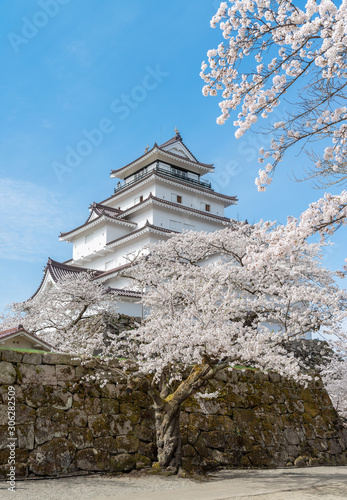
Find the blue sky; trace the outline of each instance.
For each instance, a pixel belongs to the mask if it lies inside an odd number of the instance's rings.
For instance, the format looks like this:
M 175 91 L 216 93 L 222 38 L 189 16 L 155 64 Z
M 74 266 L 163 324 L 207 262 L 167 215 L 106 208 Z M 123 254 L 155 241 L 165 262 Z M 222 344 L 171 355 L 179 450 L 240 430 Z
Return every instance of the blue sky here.
M 300 173 L 308 161 L 305 155 L 287 157 L 267 192 L 258 194 L 254 181 L 258 169 L 257 152 L 262 144 L 262 138 L 250 132 L 236 142 L 232 120 L 224 126 L 218 126 L 215 121 L 219 113 L 218 98 L 204 98 L 201 91 L 203 83 L 199 76 L 201 62 L 206 59 L 207 50 L 217 46 L 221 39 L 219 31 L 209 28 L 209 22 L 218 5 L 216 1 L 198 0 L 167 2 L 156 0 L 131 2 L 107 0 L 100 2 L 88 0 L 17 0 L 0 5 L 0 57 L 3 70 L 0 82 L 0 208 L 0 270 L 1 276 L 0 311 L 8 302 L 25 300 L 38 288 L 48 256 L 61 262 L 71 258 L 71 246 L 58 240 L 59 231 L 67 231 L 86 221 L 89 203 L 102 200 L 111 195 L 116 181 L 109 177 L 110 170 L 121 167 L 143 153 L 146 146 L 172 138 L 177 125 L 186 144 L 201 161 L 215 164 L 216 172 L 211 178 L 214 190 L 239 197 L 239 205 L 228 209 L 226 215 L 254 222 L 262 218 L 285 222 L 288 215 L 298 216 L 313 201 L 325 193 L 321 190 L 316 190 L 308 183 L 296 183 L 290 179 L 293 171 Z M 326 252 L 325 265 L 337 270 L 345 256 L 343 245 L 345 237 L 342 231 L 332 239 L 337 243 Z M 91 148 L 85 141 L 89 136 L 95 142 Z

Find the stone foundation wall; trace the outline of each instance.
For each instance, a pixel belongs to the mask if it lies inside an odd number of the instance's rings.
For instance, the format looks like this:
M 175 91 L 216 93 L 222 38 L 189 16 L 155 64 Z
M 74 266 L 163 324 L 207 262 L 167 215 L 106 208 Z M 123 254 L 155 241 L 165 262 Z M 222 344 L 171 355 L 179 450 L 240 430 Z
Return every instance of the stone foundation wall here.
M 121 378 L 111 379 L 105 387 L 80 382 L 80 376 L 95 373 L 98 361 L 94 360 L 86 366 L 80 366 L 80 360 L 66 355 L 24 353 L 2 350 L 0 354 L 0 474 L 4 479 L 9 470 L 8 460 L 10 452 L 9 443 L 7 394 L 9 385 L 14 387 L 16 396 L 16 477 L 39 476 L 56 476 L 75 473 L 102 472 L 124 472 L 149 466 L 156 461 L 153 403 L 144 390 L 140 389 L 128 394 Z M 218 380 L 211 385 L 210 390 L 220 389 L 219 399 L 204 401 L 201 405 L 193 398 L 185 403 L 181 420 L 184 468 L 201 471 L 219 466 L 242 467 L 274 467 L 292 465 L 347 464 L 347 432 L 333 408 L 329 398 L 319 381 L 305 389 L 281 378 L 275 373 L 262 374 L 251 370 L 235 370 L 231 373 L 221 373 Z

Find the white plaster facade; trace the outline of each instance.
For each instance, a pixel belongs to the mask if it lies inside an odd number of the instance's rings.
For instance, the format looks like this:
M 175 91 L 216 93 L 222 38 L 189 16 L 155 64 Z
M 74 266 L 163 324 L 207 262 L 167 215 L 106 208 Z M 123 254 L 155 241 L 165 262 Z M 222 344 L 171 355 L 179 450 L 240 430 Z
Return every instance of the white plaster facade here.
M 89 218 L 84 224 L 66 233 L 61 233 L 59 240 L 72 243 L 72 259 L 63 264 L 50 260 L 41 287 L 49 280 L 54 281 L 62 274 L 72 272 L 80 272 L 84 269 L 91 269 L 98 272 L 96 279 L 110 287 L 121 291 L 119 311 L 125 314 L 141 316 L 142 312 L 138 294 L 134 294 L 131 289 L 131 282 L 123 276 L 121 267 L 129 263 L 132 257 L 148 244 L 166 240 L 172 233 L 191 230 L 211 232 L 223 228 L 231 222 L 224 215 L 225 208 L 237 202 L 236 197 L 216 193 L 202 176 L 214 171 L 213 165 L 199 162 L 185 145 L 178 132 L 174 137 L 159 147 L 156 143 L 152 149 L 126 166 L 112 172 L 111 177 L 116 179 L 114 194 L 102 202 L 91 205 Z

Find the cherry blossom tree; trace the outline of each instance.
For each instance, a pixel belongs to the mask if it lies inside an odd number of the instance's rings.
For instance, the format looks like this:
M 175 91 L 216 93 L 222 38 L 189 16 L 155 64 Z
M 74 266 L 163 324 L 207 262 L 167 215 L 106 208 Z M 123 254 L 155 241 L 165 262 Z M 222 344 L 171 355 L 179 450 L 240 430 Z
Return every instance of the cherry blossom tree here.
M 235 137 L 240 138 L 249 129 L 264 133 L 264 128 L 255 129 L 260 118 L 267 126 L 267 131 L 271 138 L 271 147 L 261 147 L 258 161 L 262 166 L 255 181 L 259 191 L 264 191 L 271 182 L 276 168 L 285 157 L 288 150 L 297 147 L 309 154 L 313 163 L 307 178 L 313 178 L 323 187 L 346 182 L 347 176 L 346 148 L 347 130 L 346 84 L 347 80 L 347 32 L 346 25 L 347 1 L 307 0 L 306 4 L 293 0 L 231 0 L 222 3 L 211 21 L 211 28 L 220 27 L 224 40 L 214 49 L 208 51 L 208 62 L 203 62 L 200 75 L 206 84 L 203 89 L 203 95 L 221 96 L 221 113 L 216 122 L 222 125 L 231 117 L 236 128 Z M 253 263 L 254 267 L 261 266 L 272 256 L 292 253 L 293 242 L 302 242 L 317 232 L 324 238 L 347 223 L 347 191 L 342 191 L 340 195 L 327 194 L 309 207 L 298 219 L 290 218 L 287 225 L 277 232 L 272 244 L 262 255 L 262 259 Z M 340 354 L 325 373 L 325 380 L 331 391 L 334 384 L 334 401 L 343 400 L 347 395 L 343 383 L 338 383 L 346 367 L 347 340 L 341 338 L 336 348 Z M 346 277 L 347 265 L 336 273 L 341 277 Z M 289 103 L 286 111 L 282 109 L 284 99 Z M 279 119 L 270 119 L 274 114 L 281 115 Z
M 137 286 L 143 293 L 143 304 L 151 313 L 138 329 L 115 335 L 102 329 L 97 331 L 89 327 L 89 319 L 102 311 L 115 311 L 112 297 L 86 273 L 65 278 L 24 304 L 13 306 L 17 322 L 23 322 L 23 313 L 27 329 L 42 334 L 62 352 L 92 356 L 98 348 L 101 372 L 97 373 L 91 383 L 106 383 L 108 373 L 121 372 L 127 382 L 129 391 L 140 385 L 146 386 L 154 404 L 159 465 L 168 471 L 177 472 L 181 462 L 181 443 L 179 423 L 181 405 L 190 397 L 201 399 L 219 395 L 206 393 L 208 383 L 222 370 L 228 370 L 238 365 L 251 366 L 260 370 L 272 370 L 302 383 L 309 381 L 313 375 L 287 348 L 288 342 L 323 327 L 337 338 L 342 338 L 341 323 L 346 314 L 347 295 L 336 286 L 332 274 L 321 265 L 320 254 L 324 242 L 308 244 L 306 240 L 292 242 L 292 251 L 269 252 L 269 247 L 277 245 L 286 228 L 267 221 L 252 225 L 238 223 L 214 233 L 187 233 L 175 235 L 166 242 L 148 247 L 147 254 L 135 260 L 130 271 Z
M 235 136 L 239 138 L 261 118 L 267 121 L 272 139 L 270 148 L 260 148 L 259 162 L 265 166 L 260 169 L 256 184 L 262 192 L 270 182 L 275 169 L 287 150 L 298 144 L 315 160 L 310 176 L 318 179 L 323 186 L 346 182 L 347 176 L 347 122 L 346 92 L 347 76 L 347 31 L 346 27 L 347 1 L 334 2 L 330 0 L 308 0 L 303 8 L 302 2 L 287 0 L 230 0 L 222 3 L 210 22 L 213 29 L 219 25 L 225 41 L 220 43 L 217 48 L 208 51 L 208 64 L 203 61 L 201 75 L 206 84 L 202 94 L 215 96 L 221 94 L 221 113 L 216 122 L 222 125 L 232 116 L 232 112 L 240 110 L 234 120 Z M 298 100 L 290 105 L 290 111 L 283 114 L 282 120 L 271 123 L 271 114 L 287 95 L 295 95 Z M 314 143 L 313 153 L 310 147 Z
M 62 349 L 76 354 L 76 352 L 90 354 L 103 342 L 104 334 L 102 329 L 98 330 L 91 325 L 96 316 L 103 314 L 116 316 L 116 297 L 101 284 L 94 281 L 92 272 L 87 271 L 76 274 L 69 274 L 54 283 L 49 284 L 44 290 L 25 302 L 19 303 L 14 303 L 7 307 L 6 313 L 0 319 L 2 320 L 1 329 L 11 328 L 15 324 L 24 324 L 27 330 L 41 336 L 58 350 Z
M 338 351 L 334 357 L 320 373 L 326 389 L 330 397 L 337 412 L 347 421 L 347 353 L 344 346 L 343 351 L 344 352 Z
M 132 272 L 140 289 L 144 290 L 143 305 L 150 310 L 150 315 L 140 327 L 119 337 L 105 350 L 105 354 L 123 356 L 137 364 L 137 381 L 146 383 L 154 404 L 159 465 L 163 468 L 176 472 L 180 465 L 181 451 L 179 420 L 181 406 L 186 399 L 195 395 L 202 397 L 207 383 L 221 371 L 240 364 L 264 370 L 274 370 L 299 382 L 306 382 L 311 376 L 296 358 L 285 347 L 291 339 L 297 339 L 324 326 L 335 336 L 340 336 L 347 296 L 335 284 L 332 273 L 321 266 L 320 253 L 323 243 L 292 242 L 292 253 L 268 254 L 267 249 L 285 229 L 273 223 L 261 222 L 253 226 L 238 222 L 232 227 L 209 234 L 192 232 L 174 236 L 166 242 L 149 247 L 149 255 L 140 258 Z

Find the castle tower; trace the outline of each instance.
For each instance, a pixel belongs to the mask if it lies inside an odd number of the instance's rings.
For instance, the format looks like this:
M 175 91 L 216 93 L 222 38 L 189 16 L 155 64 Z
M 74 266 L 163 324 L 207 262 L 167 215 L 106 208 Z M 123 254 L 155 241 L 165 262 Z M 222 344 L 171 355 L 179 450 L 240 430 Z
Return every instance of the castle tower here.
M 73 244 L 73 258 L 63 264 L 50 260 L 46 268 L 44 278 L 37 294 L 47 280 L 56 281 L 56 277 L 59 273 L 80 272 L 87 268 L 95 271 L 95 279 L 118 291 L 119 297 L 122 301 L 119 311 L 139 317 L 138 293 L 131 291 L 129 281 L 121 276 L 122 271 L 129 265 L 129 261 L 146 245 L 165 240 L 173 233 L 190 230 L 210 232 L 221 229 L 230 223 L 230 219 L 224 216 L 224 208 L 237 203 L 237 197 L 218 193 L 213 190 L 209 181 L 202 179 L 204 175 L 214 172 L 213 164 L 200 163 L 183 142 L 180 133 L 175 128 L 175 136 L 159 146 L 155 144 L 149 151 L 148 146 L 143 155 L 123 167 L 111 172 L 111 178 L 118 178 L 113 195 L 99 203 L 93 203 L 90 207 L 90 215 L 85 223 L 70 231 L 62 233 L 59 239 Z

